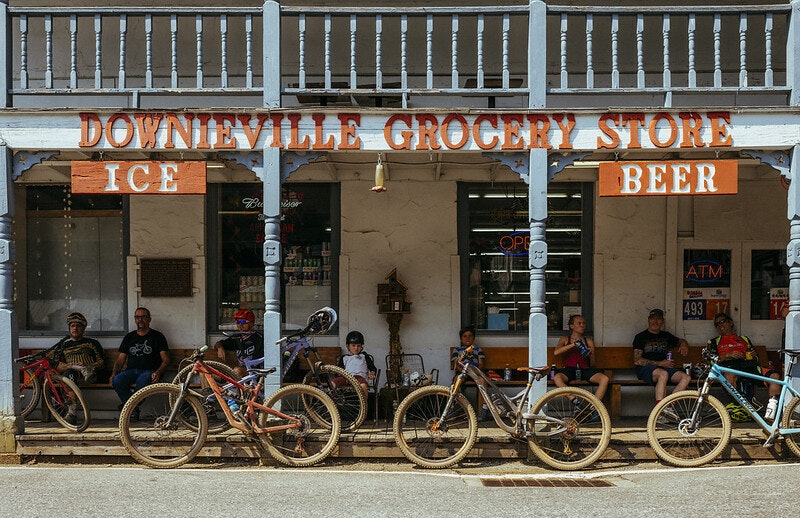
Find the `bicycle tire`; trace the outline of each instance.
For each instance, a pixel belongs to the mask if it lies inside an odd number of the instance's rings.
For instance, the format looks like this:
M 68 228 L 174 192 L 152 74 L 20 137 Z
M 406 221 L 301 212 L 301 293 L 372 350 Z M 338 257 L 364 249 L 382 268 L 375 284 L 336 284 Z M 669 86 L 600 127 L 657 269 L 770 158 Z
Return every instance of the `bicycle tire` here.
M 182 389 L 179 386 L 169 383 L 160 383 L 147 386 L 135 392 L 122 409 L 119 420 L 119 433 L 123 445 L 134 460 L 149 467 L 158 468 L 175 468 L 192 460 L 199 452 L 205 443 L 208 425 L 205 411 L 198 397 L 187 394 L 178 410 L 178 417 L 167 427 L 166 422 Z M 137 420 L 134 412 L 135 408 L 140 408 Z M 196 423 L 196 426 L 188 427 L 187 422 Z
M 785 408 L 781 420 L 781 428 L 795 428 L 800 427 L 800 398 L 796 397 L 793 397 Z M 800 441 L 800 434 L 785 434 L 783 437 L 788 447 L 794 455 L 800 457 L 800 444 L 797 442 Z
M 288 466 L 299 467 L 311 466 L 322 461 L 330 455 L 338 443 L 341 431 L 341 422 L 335 405 L 332 399 L 319 389 L 306 385 L 294 384 L 279 389 L 268 398 L 264 405 L 279 411 L 285 415 L 300 419 L 303 424 L 301 428 L 292 428 L 259 435 L 269 454 L 277 461 Z M 261 410 L 258 415 L 258 425 L 262 428 L 284 426 L 291 421 Z M 309 406 L 314 408 L 313 412 L 318 416 L 323 416 L 327 425 L 322 424 L 310 415 Z
M 38 404 L 41 397 L 42 389 L 42 384 L 38 377 L 34 375 L 35 371 L 31 369 L 24 368 L 20 370 L 20 386 L 19 390 L 20 408 L 20 416 L 26 418 L 31 414 Z M 29 389 L 30 393 L 26 393 Z
M 52 415 L 63 427 L 71 431 L 78 432 L 84 431 L 90 425 L 90 412 L 83 395 L 77 384 L 70 379 L 65 377 L 54 375 L 44 381 L 43 392 L 44 400 Z M 69 415 L 75 415 L 74 423 L 70 422 Z
M 208 433 L 213 434 L 223 432 L 230 428 L 230 424 L 216 397 L 212 397 L 210 402 L 207 397 L 214 394 L 211 387 L 206 385 L 205 381 L 200 375 L 195 373 L 194 376 L 198 379 L 196 384 L 201 386 L 192 390 L 203 395 L 202 404 L 206 412 L 208 424 Z M 214 361 L 204 361 L 205 364 L 221 372 L 231 378 L 237 380 L 239 379 L 234 370 L 226 364 Z M 173 379 L 172 383 L 181 386 L 185 380 L 187 376 L 192 374 L 193 364 L 183 367 Z M 228 383 L 220 378 L 214 377 L 218 384 L 224 385 Z M 193 426 L 192 423 L 187 423 L 188 426 Z
M 582 469 L 592 464 L 604 454 L 610 441 L 611 433 L 611 420 L 607 410 L 603 403 L 589 391 L 572 387 L 563 387 L 548 392 L 536 401 L 531 413 L 545 415 L 559 420 L 553 421 L 533 418 L 527 419 L 528 443 L 530 451 L 545 464 L 556 469 L 565 470 Z M 577 406 L 574 401 L 580 402 Z
M 651 446 L 659 458 L 669 464 L 680 467 L 696 467 L 712 461 L 718 457 L 729 443 L 731 432 L 731 423 L 730 416 L 721 402 L 713 396 L 707 395 L 700 417 L 700 426 L 694 431 L 689 430 L 687 426 L 699 398 L 698 391 L 682 391 L 670 395 L 657 404 L 651 412 L 647 424 L 647 435 Z M 663 411 L 668 405 L 678 417 L 677 421 Z
M 438 424 L 450 394 L 450 387 L 434 385 L 413 390 L 400 404 L 394 416 L 393 429 L 396 443 L 406 458 L 421 467 L 436 469 L 447 468 L 459 462 L 469 454 L 477 438 L 478 424 L 474 409 L 463 394 L 456 394 L 445 421 L 433 430 L 433 425 Z
M 353 375 L 338 366 L 328 365 L 321 365 L 319 369 L 319 377 L 315 379 L 314 371 L 310 371 L 304 376 L 303 384 L 314 386 L 324 391 L 334 402 L 339 412 L 343 431 L 356 431 L 363 423 L 367 414 L 367 399 L 359 383 Z M 346 379 L 346 384 L 333 388 L 332 379 L 341 378 Z M 313 405 L 308 408 L 313 418 Z M 320 424 L 324 423 L 321 419 Z

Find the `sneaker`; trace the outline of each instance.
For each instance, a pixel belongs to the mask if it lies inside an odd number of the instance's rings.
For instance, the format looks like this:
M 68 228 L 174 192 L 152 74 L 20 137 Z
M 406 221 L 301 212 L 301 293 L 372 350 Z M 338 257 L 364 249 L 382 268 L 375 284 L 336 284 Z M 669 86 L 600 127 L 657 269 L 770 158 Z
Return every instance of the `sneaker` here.
M 136 406 L 133 410 L 131 414 L 131 420 L 135 421 L 139 421 L 140 419 L 140 407 Z
M 600 417 L 597 411 L 592 411 L 587 420 L 587 422 L 592 423 L 594 423 L 600 421 Z
M 481 422 L 488 421 L 489 419 L 490 414 L 489 409 L 485 407 L 481 409 L 481 410 L 478 417 L 478 421 Z
M 65 417 L 65 421 L 69 424 L 75 426 L 77 423 L 77 418 L 76 414 L 72 413 L 68 413 Z
M 660 418 L 661 416 L 672 422 L 676 422 L 680 420 L 679 416 L 674 410 L 671 406 L 667 406 L 662 409 Z
M 582 401 L 576 398 L 572 400 L 573 407 L 573 416 L 577 416 L 581 413 L 582 409 Z

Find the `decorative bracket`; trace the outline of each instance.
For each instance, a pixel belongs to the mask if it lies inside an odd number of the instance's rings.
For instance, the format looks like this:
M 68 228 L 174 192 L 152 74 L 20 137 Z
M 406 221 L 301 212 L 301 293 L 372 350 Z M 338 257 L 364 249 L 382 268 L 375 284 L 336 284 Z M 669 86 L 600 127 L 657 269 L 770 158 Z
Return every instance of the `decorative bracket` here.
M 58 154 L 58 151 L 41 151 L 37 152 L 22 151 L 14 153 L 13 162 L 12 180 L 16 180 L 25 172 L 32 167 L 41 163 L 42 161 L 47 160 Z
M 281 183 L 284 183 L 291 173 L 303 166 L 326 155 L 326 153 L 318 152 L 306 152 L 301 155 L 295 152 L 286 152 L 281 154 Z
M 482 153 L 486 157 L 492 160 L 497 161 L 506 166 L 514 172 L 518 174 L 526 184 L 529 184 L 530 165 L 529 164 L 529 155 L 525 153 L 506 154 L 502 153 L 488 153 Z M 556 153 L 548 155 L 548 183 L 553 180 L 554 176 L 568 166 L 579 160 L 583 159 L 591 154 L 591 152 L 583 152 L 566 155 Z
M 785 178 L 790 181 L 791 179 L 791 169 L 790 171 L 791 158 L 787 152 L 783 151 L 765 152 L 753 150 L 742 150 L 741 153 L 748 156 L 759 159 L 763 163 L 769 165 L 778 172 Z
M 506 166 L 521 177 L 525 184 L 529 184 L 529 156 L 525 153 L 519 153 L 507 154 L 503 153 L 485 152 L 487 153 L 482 153 L 485 157 L 498 162 Z
M 325 153 L 317 152 L 307 152 L 301 155 L 295 152 L 286 152 L 281 154 L 281 183 L 285 182 L 291 173 L 303 166 L 325 155 Z M 264 156 L 262 152 L 240 153 L 231 153 L 221 152 L 217 154 L 222 160 L 235 162 L 256 173 L 261 178 L 264 165 Z
M 591 152 L 585 152 L 581 153 L 576 153 L 567 155 L 563 154 L 555 153 L 548 155 L 548 183 L 553 180 L 554 176 L 563 170 L 564 168 L 573 164 L 577 161 L 583 159 L 591 154 Z

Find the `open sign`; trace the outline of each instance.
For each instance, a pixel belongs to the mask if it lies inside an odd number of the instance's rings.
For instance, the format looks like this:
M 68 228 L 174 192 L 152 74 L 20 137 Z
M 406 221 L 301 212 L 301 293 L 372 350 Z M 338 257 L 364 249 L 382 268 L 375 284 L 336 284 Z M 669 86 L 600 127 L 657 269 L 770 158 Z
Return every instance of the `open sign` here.
M 530 239 L 530 235 L 529 231 L 520 231 L 500 237 L 499 244 L 500 251 L 504 254 L 510 256 L 521 256 L 529 254 Z

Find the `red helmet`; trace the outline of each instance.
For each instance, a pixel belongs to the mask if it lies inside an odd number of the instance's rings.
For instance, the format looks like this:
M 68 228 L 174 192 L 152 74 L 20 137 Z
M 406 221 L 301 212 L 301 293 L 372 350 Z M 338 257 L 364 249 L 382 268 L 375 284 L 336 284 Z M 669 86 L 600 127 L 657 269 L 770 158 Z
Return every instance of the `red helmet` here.
M 240 309 L 236 311 L 233 317 L 236 321 L 241 319 L 246 320 L 252 324 L 255 320 L 255 316 L 252 310 L 248 309 Z

